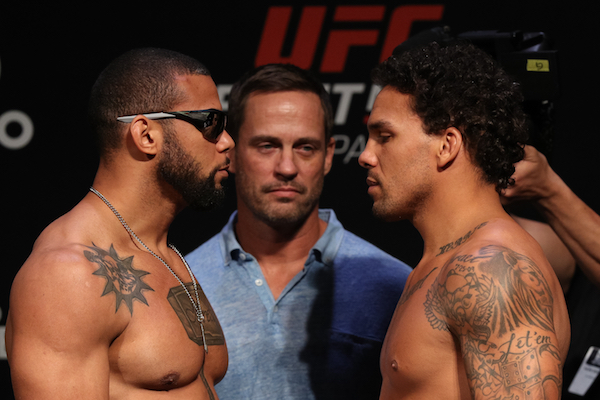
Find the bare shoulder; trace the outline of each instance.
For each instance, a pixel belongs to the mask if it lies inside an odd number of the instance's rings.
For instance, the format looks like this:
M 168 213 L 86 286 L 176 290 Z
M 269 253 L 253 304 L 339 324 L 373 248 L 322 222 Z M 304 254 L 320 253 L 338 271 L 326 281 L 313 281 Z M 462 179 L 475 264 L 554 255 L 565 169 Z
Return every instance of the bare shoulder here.
M 544 280 L 551 290 L 560 290 L 560 285 L 539 243 L 514 220 L 508 219 L 493 219 L 478 226 L 461 246 L 452 252 L 450 261 L 465 258 L 472 260 L 471 263 L 482 267 L 494 265 L 498 268 L 491 268 L 497 272 L 505 270 L 499 266 L 520 265 L 530 265 L 527 270 L 529 274 L 535 275 Z M 451 263 L 447 263 L 445 267 L 451 267 Z
M 104 329 L 93 334 L 113 336 L 111 324 L 99 324 L 98 321 L 115 317 L 114 300 L 102 295 L 110 278 L 108 271 L 103 280 L 101 274 L 102 265 L 109 267 L 111 246 L 104 244 L 100 248 L 83 233 L 84 229 L 68 222 L 71 217 L 67 215 L 48 226 L 42 233 L 35 243 L 31 254 L 17 274 L 12 284 L 10 298 L 10 311 L 9 315 L 11 328 L 24 335 L 42 335 L 45 329 L 51 330 L 64 329 L 63 334 L 68 334 L 69 328 L 79 332 L 81 337 L 83 332 L 90 333 L 97 328 Z M 33 321 L 37 327 L 34 331 L 28 328 Z
M 114 297 L 104 295 L 110 275 L 98 276 L 101 269 L 99 259 L 103 257 L 105 266 L 112 264 L 117 279 L 118 264 L 104 255 L 99 247 L 90 240 L 93 221 L 83 219 L 81 212 L 64 216 L 47 227 L 35 243 L 31 254 L 17 274 L 12 284 L 6 330 L 6 350 L 11 369 L 14 391 L 23 397 L 30 397 L 61 398 L 69 389 L 80 394 L 73 397 L 83 398 L 89 395 L 86 390 L 100 395 L 108 391 L 108 352 L 112 341 L 121 334 L 128 324 L 129 316 L 126 312 L 115 313 Z M 36 368 L 40 365 L 49 365 L 53 368 Z
M 434 298 L 442 302 L 438 305 L 444 316 L 440 321 L 457 330 L 461 329 L 467 315 L 462 314 L 468 310 L 478 314 L 476 324 L 472 326 L 487 330 L 491 328 L 497 334 L 501 336 L 524 324 L 536 326 L 554 332 L 553 311 L 555 292 L 536 260 L 528 255 L 521 249 L 508 247 L 505 242 L 477 240 L 463 246 L 449 257 L 442 267 L 435 283 L 435 290 L 428 299 L 430 308 L 434 306 Z M 435 314 L 435 308 L 431 308 L 431 312 Z
M 523 269 L 530 281 L 539 280 L 540 284 L 544 284 L 557 301 L 557 305 L 561 310 L 565 304 L 560 283 L 541 246 L 533 237 L 511 218 L 507 220 L 492 220 L 481 232 L 481 237 L 475 237 L 473 243 L 467 246 L 467 251 L 478 251 L 490 255 L 494 253 L 505 256 L 507 261 Z
M 31 253 L 24 265 L 20 268 L 13 284 L 13 290 L 18 293 L 22 285 L 39 285 L 42 281 L 47 286 L 51 287 L 56 284 L 63 283 L 73 287 L 78 282 L 84 285 L 89 285 L 88 279 L 93 271 L 85 252 L 93 243 L 85 232 L 85 228 L 80 224 L 72 223 L 81 216 L 67 214 L 47 226 L 35 242 Z
M 49 318 L 64 318 L 66 322 L 72 322 L 82 325 L 81 330 L 99 325 L 95 322 L 111 316 L 110 311 L 114 314 L 114 305 L 112 311 L 101 298 L 106 282 L 97 276 L 98 264 L 93 262 L 93 257 L 101 257 L 100 252 L 92 243 L 88 246 L 82 243 L 67 243 L 61 246 L 43 247 L 35 249 L 17 274 L 12 285 L 10 298 L 12 323 L 24 322 L 33 317 L 39 321 L 39 332 L 44 328 L 43 322 L 53 323 Z M 68 329 L 69 324 L 60 324 Z
M 471 299 L 493 311 L 490 315 L 493 330 L 501 336 L 509 332 L 511 328 L 528 325 L 555 332 L 556 320 L 561 324 L 568 321 L 561 287 L 539 244 L 516 223 L 510 220 L 493 220 L 480 227 L 468 240 L 449 255 L 438 276 L 437 284 L 452 293 L 458 290 L 476 289 L 477 297 Z M 500 306 L 509 307 L 501 311 Z M 486 297 L 486 302 L 480 302 Z M 487 322 L 486 318 L 480 322 Z

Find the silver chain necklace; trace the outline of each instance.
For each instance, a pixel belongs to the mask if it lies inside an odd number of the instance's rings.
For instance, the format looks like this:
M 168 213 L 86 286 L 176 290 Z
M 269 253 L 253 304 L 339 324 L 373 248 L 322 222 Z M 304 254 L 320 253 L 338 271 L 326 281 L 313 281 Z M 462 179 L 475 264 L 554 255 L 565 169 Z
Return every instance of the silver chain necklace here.
M 167 263 L 159 256 L 155 253 L 136 235 L 113 205 L 97 190 L 93 187 L 90 187 L 90 191 L 99 197 L 109 208 L 113 212 L 127 232 L 141 244 L 147 251 L 161 262 L 171 273 L 175 277 L 186 293 L 190 300 L 196 312 L 197 320 L 200 324 L 203 343 L 205 352 L 208 353 L 208 349 L 205 336 L 204 322 L 205 318 L 202 311 L 198 292 L 198 286 L 190 267 L 184 258 L 174 245 L 169 243 L 168 245 L 179 257 L 181 259 L 189 274 L 193 284 L 196 300 L 194 300 L 191 294 L 183 282 Z

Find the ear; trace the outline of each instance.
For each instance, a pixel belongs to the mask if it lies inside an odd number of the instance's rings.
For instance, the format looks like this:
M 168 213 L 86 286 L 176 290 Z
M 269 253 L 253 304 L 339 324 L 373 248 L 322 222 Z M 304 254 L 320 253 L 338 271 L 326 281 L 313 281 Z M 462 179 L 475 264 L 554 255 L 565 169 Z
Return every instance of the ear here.
M 439 169 L 445 169 L 451 165 L 458 156 L 463 145 L 463 140 L 462 133 L 456 127 L 450 127 L 445 129 L 440 137 L 438 150 L 437 151 L 437 161 Z
M 324 169 L 324 175 L 327 175 L 331 168 L 332 167 L 333 157 L 335 149 L 335 140 L 332 136 L 327 144 L 326 151 L 326 155 Z
M 136 159 L 145 160 L 153 159 L 158 152 L 162 141 L 162 130 L 160 124 L 154 122 L 139 114 L 130 124 L 128 134 L 129 138 L 128 142 L 131 144 L 130 149 Z

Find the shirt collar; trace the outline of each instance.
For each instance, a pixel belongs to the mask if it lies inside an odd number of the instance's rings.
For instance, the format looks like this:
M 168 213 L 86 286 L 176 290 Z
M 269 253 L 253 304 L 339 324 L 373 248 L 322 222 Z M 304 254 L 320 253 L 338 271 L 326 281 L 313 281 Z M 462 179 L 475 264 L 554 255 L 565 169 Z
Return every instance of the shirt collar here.
M 343 228 L 336 216 L 334 211 L 330 209 L 319 209 L 319 218 L 328 223 L 326 230 L 312 248 L 308 258 L 310 261 L 313 257 L 327 265 L 331 265 L 341 244 L 343 236 Z M 228 264 L 233 260 L 238 259 L 239 255 L 243 253 L 247 257 L 251 257 L 250 253 L 245 253 L 237 240 L 234 229 L 237 216 L 237 210 L 231 214 L 228 222 L 221 231 L 221 235 L 223 242 L 223 256 L 226 264 Z

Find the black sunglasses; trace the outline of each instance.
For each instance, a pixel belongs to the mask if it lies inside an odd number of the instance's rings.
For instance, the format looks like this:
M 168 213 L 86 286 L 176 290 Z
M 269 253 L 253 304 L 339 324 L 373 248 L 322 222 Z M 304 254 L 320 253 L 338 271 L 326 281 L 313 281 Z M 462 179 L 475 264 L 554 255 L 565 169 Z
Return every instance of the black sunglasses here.
M 227 114 L 221 110 L 213 109 L 204 109 L 206 110 L 182 111 L 160 112 L 141 114 L 147 118 L 153 120 L 158 120 L 162 119 L 173 118 L 185 121 L 191 124 L 200 131 L 205 139 L 211 142 L 217 142 L 218 138 L 225 128 L 227 120 Z M 127 123 L 132 122 L 136 115 L 118 117 L 116 120 Z

